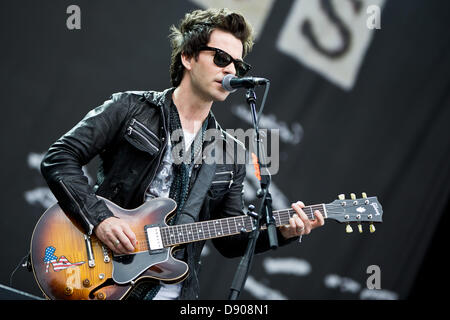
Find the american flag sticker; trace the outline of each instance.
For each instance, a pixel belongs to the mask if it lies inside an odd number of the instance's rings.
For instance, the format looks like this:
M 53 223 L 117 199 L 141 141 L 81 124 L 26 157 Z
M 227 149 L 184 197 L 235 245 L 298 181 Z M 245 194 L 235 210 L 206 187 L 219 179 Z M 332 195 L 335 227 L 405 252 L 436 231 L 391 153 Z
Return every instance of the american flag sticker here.
M 77 266 L 81 265 L 85 263 L 84 261 L 80 262 L 72 263 L 64 256 L 60 256 L 58 259 L 58 257 L 54 255 L 56 248 L 52 246 L 48 246 L 45 251 L 44 259 L 43 260 L 45 264 L 46 262 L 46 273 L 48 273 L 50 264 L 52 265 L 54 271 L 57 272 L 68 268 L 72 266 Z

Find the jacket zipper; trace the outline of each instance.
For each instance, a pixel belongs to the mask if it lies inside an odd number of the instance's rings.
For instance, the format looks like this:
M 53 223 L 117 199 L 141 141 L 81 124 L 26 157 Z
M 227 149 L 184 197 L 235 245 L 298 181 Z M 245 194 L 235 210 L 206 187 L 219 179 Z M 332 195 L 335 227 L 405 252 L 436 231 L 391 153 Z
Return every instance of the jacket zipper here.
M 135 122 L 136 123 L 141 127 L 147 132 L 151 135 L 156 139 L 159 140 L 159 138 L 151 131 L 144 125 L 138 121 L 137 121 L 134 117 L 131 122 L 131 126 L 133 126 Z
M 74 203 L 76 203 L 77 206 L 81 215 L 81 216 L 87 224 L 89 228 L 88 233 L 89 236 L 93 234 L 92 233 L 94 227 L 87 218 L 83 212 L 78 202 L 77 202 L 69 191 L 62 179 L 59 181 L 65 191 Z
M 218 175 L 225 174 L 230 174 L 232 178 L 233 176 L 233 171 L 225 171 L 221 172 L 217 172 L 214 174 Z
M 162 149 L 159 155 L 158 160 L 158 166 L 154 171 L 152 178 L 150 179 L 148 184 L 146 188 L 144 189 L 143 198 L 144 203 L 146 199 L 146 192 L 151 184 L 156 175 L 157 171 L 161 163 L 161 159 L 165 150 L 166 144 L 167 146 L 167 142 L 166 140 L 162 147 Z M 163 128 L 166 136 L 167 138 L 167 131 L 165 122 L 165 118 L 164 111 L 163 107 L 161 107 L 161 111 L 163 123 Z
M 130 126 L 129 126 L 127 130 L 128 131 L 128 135 L 131 135 L 133 131 L 134 132 L 136 133 L 141 137 L 157 152 L 159 151 L 159 148 L 158 148 L 151 142 L 142 134 L 134 128 Z
M 213 180 L 212 184 L 229 183 L 228 188 L 230 188 L 233 182 L 233 171 L 225 171 L 223 172 L 219 172 L 215 174 L 217 175 L 226 174 L 230 174 L 230 180 L 214 181 Z

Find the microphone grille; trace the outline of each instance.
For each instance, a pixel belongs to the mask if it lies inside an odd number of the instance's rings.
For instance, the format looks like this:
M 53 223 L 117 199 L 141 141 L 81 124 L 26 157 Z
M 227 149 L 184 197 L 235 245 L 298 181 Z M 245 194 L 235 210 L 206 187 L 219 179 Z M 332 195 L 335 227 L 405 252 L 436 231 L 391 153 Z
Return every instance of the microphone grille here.
M 222 87 L 226 90 L 230 92 L 234 92 L 238 89 L 234 89 L 231 85 L 231 83 L 230 83 L 233 78 L 237 78 L 235 76 L 231 74 L 228 74 L 223 78 L 222 83 Z

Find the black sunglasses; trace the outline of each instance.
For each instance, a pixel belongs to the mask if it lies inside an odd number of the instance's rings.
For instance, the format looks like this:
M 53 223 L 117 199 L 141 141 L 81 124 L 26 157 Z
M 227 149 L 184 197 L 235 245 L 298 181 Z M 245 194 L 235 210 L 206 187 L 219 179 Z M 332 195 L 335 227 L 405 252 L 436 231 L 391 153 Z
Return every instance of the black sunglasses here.
M 199 51 L 214 51 L 215 53 L 213 62 L 219 67 L 225 67 L 232 63 L 234 64 L 236 70 L 236 74 L 238 77 L 242 77 L 251 69 L 251 65 L 248 64 L 241 60 L 237 60 L 232 57 L 227 53 L 224 51 L 220 49 L 206 46 L 204 46 L 199 49 Z

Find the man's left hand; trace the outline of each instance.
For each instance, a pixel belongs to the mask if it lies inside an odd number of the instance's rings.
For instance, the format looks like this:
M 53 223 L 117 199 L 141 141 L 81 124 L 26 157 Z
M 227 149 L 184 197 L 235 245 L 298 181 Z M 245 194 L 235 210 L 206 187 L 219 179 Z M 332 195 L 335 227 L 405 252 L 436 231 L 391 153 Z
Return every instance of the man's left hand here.
M 289 225 L 283 226 L 279 229 L 281 233 L 286 239 L 299 236 L 306 234 L 307 235 L 314 229 L 318 227 L 323 226 L 325 222 L 323 217 L 319 210 L 314 211 L 314 215 L 317 219 L 309 220 L 309 219 L 302 209 L 305 207 L 304 203 L 300 201 L 292 204 L 292 208 L 297 212 L 289 220 Z

